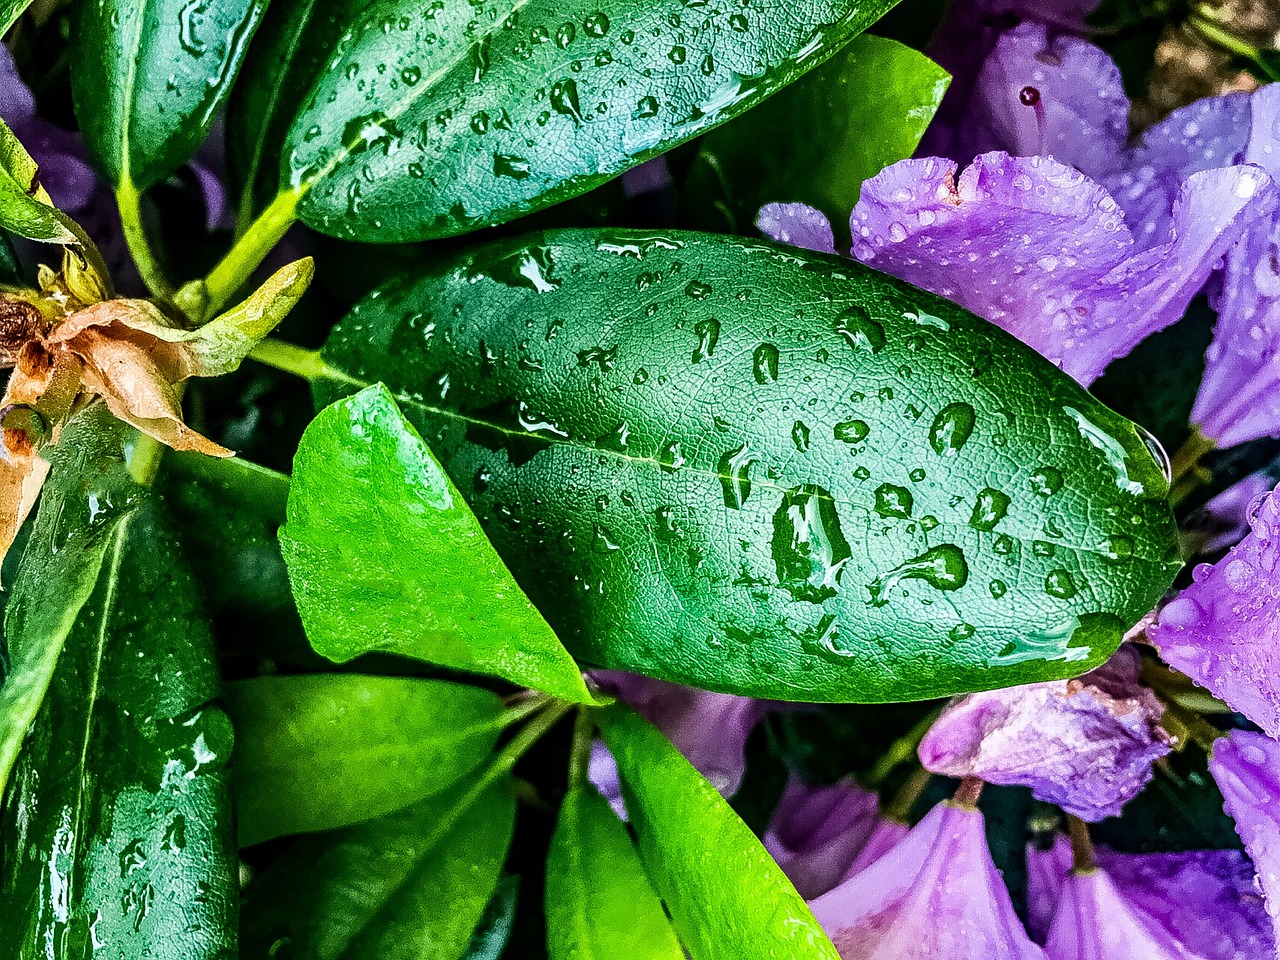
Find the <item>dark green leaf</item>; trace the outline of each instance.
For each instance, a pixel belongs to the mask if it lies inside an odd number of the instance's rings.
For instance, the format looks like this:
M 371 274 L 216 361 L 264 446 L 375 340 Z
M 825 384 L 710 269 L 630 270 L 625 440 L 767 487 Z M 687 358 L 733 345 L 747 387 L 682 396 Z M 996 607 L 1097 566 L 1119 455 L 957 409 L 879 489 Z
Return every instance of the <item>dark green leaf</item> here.
M 480 919 L 462 956 L 462 960 L 498 960 L 509 942 L 514 923 L 519 898 L 520 884 L 520 875 L 508 874 L 499 881 Z
M 700 223 L 740 234 L 752 233 L 758 208 L 766 202 L 803 202 L 823 211 L 847 248 L 849 215 L 859 196 L 862 182 L 898 160 L 911 156 L 946 91 L 950 75 L 920 53 L 892 40 L 866 34 L 856 39 L 827 62 L 759 107 L 704 137 L 685 184 L 683 202 Z
M 684 955 L 655 892 L 644 871 L 628 832 L 608 803 L 591 785 L 576 785 L 565 797 L 547 861 L 546 911 L 548 947 L 551 960 L 682 960 Z
M 108 548 L 119 550 L 118 524 L 136 504 L 140 490 L 127 475 L 121 451 L 122 427 L 100 405 L 85 412 L 65 426 L 58 444 L 41 452 L 53 465 L 5 612 L 5 630 L 10 668 L 0 689 L 0 793 L 3 791 L 27 731 L 36 716 L 63 647 L 96 583 Z
M 288 834 L 327 830 L 365 821 L 402 808 L 451 786 L 486 760 L 503 725 L 503 704 L 495 694 L 478 688 L 440 681 L 353 675 L 269 676 L 227 684 L 226 696 L 238 740 L 235 773 L 239 837 L 241 846 Z
M 377 649 L 460 669 L 496 676 L 577 702 L 594 703 L 575 663 L 505 569 L 466 503 L 384 387 L 377 386 L 336 403 L 318 415 L 299 442 L 281 545 L 300 612 L 313 646 L 323 655 L 342 662 Z
M 226 98 L 267 0 L 148 0 L 77 0 L 73 8 L 70 45 L 71 77 L 77 117 L 89 150 L 117 189 L 141 191 L 168 176 L 191 157 L 207 133 L 217 111 Z
M 72 628 L 47 698 L 16 767 L 0 823 L 3 846 L 0 885 L 0 956 L 79 960 L 103 956 L 165 960 L 235 960 L 238 892 L 227 765 L 232 753 L 232 727 L 225 713 L 213 704 L 218 684 L 209 631 L 176 545 L 151 506 L 145 506 L 116 525 L 101 578 Z M 43 599 L 55 595 L 45 582 Z
M 627 808 L 638 837 L 640 855 L 649 876 L 670 909 L 676 930 L 694 960 L 774 960 L 783 956 L 811 960 L 838 960 L 836 950 L 779 866 L 719 794 L 654 727 L 627 708 L 615 707 L 602 711 L 599 718 L 607 742 L 619 765 Z
M 510 782 L 498 783 L 461 808 L 461 788 L 429 799 L 403 811 L 361 825 L 300 840 L 247 889 L 245 898 L 242 957 L 249 960 L 459 960 L 494 890 L 513 830 L 514 800 Z
M 279 203 L 314 228 L 335 236 L 383 242 L 451 235 L 506 220 L 585 192 L 624 170 L 745 110 L 825 60 L 892 5 L 893 0 L 804 0 L 759 10 L 677 0 L 474 0 L 469 4 L 416 5 L 402 0 L 378 0 L 337 14 L 341 36 L 304 2 L 278 11 L 295 25 L 275 29 L 256 84 L 276 85 L 296 56 L 302 74 L 316 77 L 283 139 Z M 273 144 L 284 107 L 247 94 L 249 113 L 263 120 L 250 142 Z M 289 82 L 280 96 L 289 103 L 298 93 Z M 309 37 L 309 29 L 326 34 L 327 44 Z
M 582 660 L 717 690 L 780 699 L 872 702 L 922 698 L 1077 674 L 1108 657 L 1127 628 L 1157 601 L 1179 565 L 1166 479 L 1134 426 L 1102 406 L 1047 361 L 1002 331 L 955 306 L 850 261 L 712 235 L 561 231 L 499 243 L 373 294 L 342 321 L 322 353 L 336 379 L 318 384 L 324 397 L 376 379 L 389 384 L 475 510 L 499 553 L 570 650 Z

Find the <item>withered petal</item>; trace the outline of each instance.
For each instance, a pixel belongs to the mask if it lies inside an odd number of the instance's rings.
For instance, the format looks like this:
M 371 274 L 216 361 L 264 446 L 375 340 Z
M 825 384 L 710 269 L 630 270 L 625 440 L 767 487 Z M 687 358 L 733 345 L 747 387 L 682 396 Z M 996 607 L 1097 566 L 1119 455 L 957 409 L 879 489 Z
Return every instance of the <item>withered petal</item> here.
M 40 490 L 50 469 L 49 463 L 33 454 L 25 458 L 15 458 L 13 463 L 0 458 L 0 561 L 5 556 L 15 540 L 20 528 L 36 503 Z

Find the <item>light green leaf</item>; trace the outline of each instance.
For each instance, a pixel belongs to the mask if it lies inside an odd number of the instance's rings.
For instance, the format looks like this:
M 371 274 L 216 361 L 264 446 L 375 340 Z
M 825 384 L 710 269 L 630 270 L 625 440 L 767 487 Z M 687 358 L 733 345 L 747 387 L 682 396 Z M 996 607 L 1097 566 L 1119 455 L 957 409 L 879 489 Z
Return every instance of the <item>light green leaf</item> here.
M 175 171 L 194 154 L 224 103 L 267 0 L 145 0 L 84 0 L 73 5 L 70 46 L 71 80 L 77 118 L 89 150 L 115 187 L 126 193 L 144 190 Z
M 280 140 L 279 204 L 293 208 L 305 223 L 332 236 L 386 243 L 451 235 L 507 220 L 585 192 L 625 170 L 742 112 L 818 65 L 892 6 L 892 0 L 802 0 L 761 9 L 675 0 L 484 0 L 422 7 L 403 0 L 345 4 L 322 18 L 307 0 L 282 1 L 270 12 L 298 28 L 272 28 L 249 80 L 256 86 L 283 87 L 277 97 L 247 95 L 245 109 L 261 126 L 239 132 L 256 146 L 239 164 L 249 177 L 268 167 L 261 152 Z M 295 65 L 308 87 L 289 77 Z
M 513 831 L 514 799 L 510 780 L 495 784 L 467 806 L 459 807 L 463 788 L 441 794 L 395 814 L 329 834 L 302 838 L 245 891 L 242 956 L 248 960 L 271 957 L 285 944 L 294 960 L 460 960 L 495 888 Z
M 707 234 L 564 230 L 500 241 L 379 289 L 342 320 L 321 353 L 332 379 L 317 381 L 321 401 L 373 380 L 386 382 L 457 484 L 524 590 L 578 660 L 732 693 L 787 700 L 880 702 L 916 699 L 1076 675 L 1110 656 L 1126 629 L 1155 605 L 1180 565 L 1166 479 L 1135 425 L 1111 412 L 1029 347 L 955 305 L 850 261 L 770 244 Z
M 438 664 L 499 677 L 579 703 L 594 702 L 575 663 L 510 576 L 463 499 L 384 387 L 372 387 L 321 412 L 306 430 L 298 448 L 281 545 L 300 613 L 314 648 L 338 662 L 375 650 L 398 653 Z
M 683 960 L 684 956 L 660 902 L 645 873 L 627 830 L 604 798 L 590 785 L 575 785 L 565 797 L 547 860 L 546 910 L 548 951 L 551 960 Z
M 152 501 L 115 524 L 101 576 L 70 631 L 46 699 L 18 760 L 0 821 L 0 956 L 24 960 L 85 960 L 103 956 L 160 960 L 231 960 L 237 956 L 238 885 L 228 769 L 233 747 L 231 722 L 217 705 L 218 679 L 210 631 L 177 548 Z M 47 603 L 56 595 L 51 582 L 44 582 L 42 597 Z
M 31 4 L 33 0 L 0 0 L 0 36 L 6 33 L 16 22 Z
M 136 505 L 142 491 L 128 476 L 122 456 L 122 426 L 99 404 L 69 421 L 56 445 L 40 452 L 53 464 L 5 611 L 4 631 L 10 663 L 0 691 L 0 789 L 2 793 L 23 742 L 51 682 L 60 653 L 98 581 L 105 555 L 120 548 L 118 525 Z
M 444 790 L 478 767 L 488 756 L 503 725 L 503 704 L 495 694 L 478 688 L 441 681 L 342 674 L 264 677 L 227 684 L 226 697 L 239 742 L 235 766 L 239 839 L 242 846 L 279 836 L 332 829 L 380 817 Z
M 766 202 L 802 202 L 822 210 L 834 227 L 841 246 L 848 247 L 848 219 L 864 182 L 892 163 L 912 155 L 948 87 L 949 75 L 918 51 L 886 38 L 863 34 L 826 63 L 741 118 L 705 136 L 685 182 L 682 202 L 702 224 L 740 234 L 752 234 L 758 208 Z M 761 150 L 761 142 L 777 143 L 777 149 Z
M 637 834 L 640 855 L 649 876 L 670 910 L 676 929 L 693 960 L 773 960 L 784 956 L 809 960 L 839 960 L 836 950 L 779 866 L 722 797 L 654 727 L 626 707 L 610 707 L 600 713 L 599 720 L 608 745 L 618 763 L 627 810 Z

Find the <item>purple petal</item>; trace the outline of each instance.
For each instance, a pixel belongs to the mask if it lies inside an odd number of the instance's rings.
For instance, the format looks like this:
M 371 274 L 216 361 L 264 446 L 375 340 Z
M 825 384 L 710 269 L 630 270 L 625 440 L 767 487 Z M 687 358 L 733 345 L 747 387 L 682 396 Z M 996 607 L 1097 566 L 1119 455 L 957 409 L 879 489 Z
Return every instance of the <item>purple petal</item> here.
M 996 149 L 1020 156 L 1045 155 L 1075 167 L 1095 179 L 1115 171 L 1123 164 L 1128 134 L 1128 103 L 1117 66 L 1104 51 L 1083 40 L 1056 32 L 1051 35 L 1044 25 L 1028 22 L 1002 34 L 982 68 L 968 102 L 968 108 L 960 127 L 953 156 L 968 158 Z
M 0 45 L 0 118 L 12 129 L 19 128 L 35 118 L 36 110 L 34 97 L 19 75 L 10 50 L 7 46 Z
M 1280 646 L 1275 641 L 1280 624 L 1280 503 L 1274 490 L 1260 504 L 1250 520 L 1251 532 L 1216 565 L 1200 564 L 1193 572 L 1193 583 L 1163 608 L 1155 625 L 1147 632 L 1167 663 L 1188 676 L 1274 736 L 1280 733 Z
M 633 707 L 663 732 L 677 749 L 725 796 L 733 795 L 745 774 L 745 745 L 751 730 L 770 707 L 767 703 L 755 699 L 705 691 L 619 671 L 594 671 L 593 676 L 599 685 Z
M 621 820 L 626 821 L 628 817 L 622 791 L 620 774 L 614 757 L 606 745 L 601 740 L 593 740 L 588 763 L 588 780 L 607 801 Z
M 777 806 L 762 842 L 805 899 L 812 899 L 831 889 L 848 876 L 855 861 L 876 832 L 880 819 L 877 795 L 850 782 L 843 782 L 828 786 L 814 787 L 793 776 Z
M 968 695 L 950 705 L 922 740 L 918 751 L 922 764 L 932 772 L 955 777 L 975 776 L 993 784 L 1030 786 L 1036 798 L 1056 804 L 1071 814 L 1093 822 L 1116 814 L 1151 780 L 1153 763 L 1169 753 L 1167 738 L 1159 724 L 1164 709 L 1153 693 L 1138 682 L 1138 655 L 1126 646 L 1103 667 L 1076 680 L 1041 683 Z
M 1217 263 L 1250 225 L 1280 206 L 1280 190 L 1257 167 L 1237 167 L 1194 175 L 1184 186 L 1175 209 L 1172 237 L 1157 247 L 1139 252 L 1115 203 L 1102 187 L 1054 160 L 992 153 L 978 157 L 954 184 L 955 164 L 935 159 L 900 161 L 865 184 L 851 221 L 855 256 L 872 266 L 948 298 L 1003 327 L 1087 385 L 1114 359 L 1127 353 L 1142 339 L 1178 320 Z
M 1096 960 L 1103 957 L 1129 957 L 1147 960 L 1187 960 L 1169 933 L 1130 907 L 1104 870 L 1093 870 L 1085 873 L 1070 873 L 1063 882 L 1058 906 L 1044 946 L 1048 960 Z
M 1030 941 L 1016 915 L 1007 890 L 987 850 L 982 817 L 978 810 L 946 802 L 938 805 L 890 852 L 810 905 L 844 960 L 905 960 L 909 958 L 937 958 L 941 960 L 1044 960 L 1043 950 Z
M 1108 877 L 1127 913 L 1185 950 L 1174 956 L 1199 960 L 1275 960 L 1275 943 L 1270 924 L 1255 886 L 1253 867 L 1241 852 L 1234 850 L 1204 850 L 1175 853 L 1123 854 L 1100 847 L 1095 849 L 1095 863 Z M 1049 851 L 1028 850 L 1028 926 L 1037 940 L 1044 940 L 1073 863 L 1067 838 L 1061 837 Z M 1101 953 L 1101 957 L 1146 956 L 1142 953 Z M 1191 902 L 1197 906 L 1193 911 L 1186 908 Z
M 1226 811 L 1235 821 L 1237 831 L 1255 867 L 1258 884 L 1263 894 L 1276 938 L 1280 941 L 1280 744 L 1258 733 L 1235 730 L 1215 743 L 1209 766 L 1212 774 L 1222 792 Z
M 1183 528 L 1203 537 L 1197 552 L 1208 554 L 1228 549 L 1238 543 L 1249 532 L 1249 518 L 1254 508 L 1271 490 L 1277 480 L 1263 470 L 1247 476 L 1209 500 L 1189 517 Z
M 833 230 L 828 220 L 820 211 L 801 203 L 771 203 L 762 207 L 757 216 L 756 226 L 766 236 L 776 241 L 824 253 L 835 253 L 835 244 Z

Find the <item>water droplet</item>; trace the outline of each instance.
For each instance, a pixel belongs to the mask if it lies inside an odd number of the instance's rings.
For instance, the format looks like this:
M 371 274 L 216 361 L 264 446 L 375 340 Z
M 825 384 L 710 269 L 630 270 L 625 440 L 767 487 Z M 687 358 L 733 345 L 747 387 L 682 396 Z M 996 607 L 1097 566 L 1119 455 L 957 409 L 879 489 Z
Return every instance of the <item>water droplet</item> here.
M 561 287 L 561 281 L 552 276 L 555 269 L 555 262 L 549 248 L 544 246 L 531 246 L 497 260 L 488 266 L 488 276 L 494 281 L 511 287 L 532 289 L 539 293 L 549 292 Z
M 914 506 L 913 494 L 907 488 L 887 483 L 879 485 L 875 492 L 875 510 L 878 515 L 885 518 L 893 518 L 906 519 L 910 517 Z
M 493 167 L 495 175 L 506 177 L 516 180 L 526 179 L 531 176 L 529 162 L 520 156 L 495 153 Z
M 384 154 L 388 154 L 393 143 L 400 141 L 401 134 L 394 121 L 389 118 L 381 111 L 375 111 L 368 114 L 355 117 L 345 125 L 343 133 L 343 142 L 348 145 L 348 152 L 353 155 L 365 152 L 376 146 L 380 147 Z
M 773 518 L 772 556 L 776 566 L 779 585 L 797 599 L 817 603 L 836 594 L 843 567 L 851 556 L 851 549 L 842 532 L 837 509 L 829 492 L 815 485 L 807 484 L 786 492 Z
M 835 424 L 833 430 L 835 439 L 851 444 L 860 442 L 866 439 L 870 431 L 869 425 L 865 421 L 853 419 Z
M 206 50 L 206 43 L 196 34 L 196 19 L 203 16 L 207 11 L 206 0 L 190 0 L 181 7 L 179 13 L 179 39 L 182 49 L 187 53 L 195 57 L 201 57 Z
M 853 470 L 853 477 L 858 480 L 863 481 L 869 479 L 871 475 L 869 469 L 864 466 L 859 466 Z
M 670 441 L 659 448 L 658 461 L 662 469 L 667 472 L 674 472 L 684 465 L 686 461 L 679 441 Z
M 730 27 L 736 32 L 747 32 L 749 28 L 749 24 L 747 18 L 741 14 L 735 14 L 730 16 L 729 21 Z
M 409 66 L 401 70 L 401 78 L 406 85 L 411 86 L 415 85 L 421 78 L 422 74 L 420 68 L 416 66 Z
M 810 442 L 810 429 L 807 424 L 800 420 L 796 420 L 792 426 L 791 436 L 796 447 L 799 452 L 803 453 L 807 452 Z
M 775 345 L 766 342 L 758 345 L 753 353 L 753 374 L 757 383 L 761 385 L 778 381 L 778 377 L 780 353 Z
M 573 79 L 563 79 L 556 82 L 552 87 L 550 94 L 550 102 L 553 109 L 558 113 L 572 118 L 576 124 L 581 124 L 583 120 L 580 109 L 578 90 L 576 83 Z
M 521 427 L 531 433 L 547 433 L 564 438 L 569 436 L 568 432 L 559 426 L 546 416 L 533 412 L 527 403 L 521 399 L 517 407 L 517 418 Z
M 710 285 L 696 280 L 692 280 L 687 284 L 684 291 L 686 295 L 696 300 L 703 300 L 713 291 Z
M 1003 580 L 997 579 L 992 579 L 989 584 L 989 592 L 993 599 L 999 599 L 1004 596 L 1007 591 L 1007 585 Z
M 917 468 L 910 471 L 908 475 L 910 480 L 917 483 L 923 481 L 926 477 L 926 471 L 921 468 Z
M 1012 500 L 1001 491 L 993 488 L 984 488 L 977 496 L 974 508 L 968 524 L 974 529 L 986 532 L 992 531 L 999 522 L 1004 519 Z
M 1004 534 L 1000 534 L 993 543 L 992 549 L 993 553 L 1002 556 L 1007 556 L 1013 554 L 1015 547 L 1015 543 L 1012 538 Z
M 661 506 L 654 511 L 655 521 L 654 534 L 656 539 L 663 543 L 683 538 L 683 532 L 676 522 L 674 508 L 670 506 Z
M 713 353 L 717 343 L 720 330 L 720 322 L 712 317 L 700 321 L 694 326 L 694 331 L 699 338 L 699 342 L 692 354 L 692 363 L 699 363 L 709 358 Z
M 1032 543 L 1032 551 L 1035 556 L 1047 558 L 1052 558 L 1056 553 L 1056 549 L 1053 544 L 1045 541 L 1037 540 Z
M 1133 540 L 1125 535 L 1117 535 L 1104 540 L 1101 546 L 1101 552 L 1105 560 L 1116 562 L 1126 559 L 1131 556 L 1134 548 Z
M 610 21 L 607 15 L 602 12 L 597 12 L 588 16 L 584 22 L 584 26 L 585 32 L 591 36 L 599 38 L 606 35 L 610 27 Z
M 567 48 L 576 36 L 576 28 L 573 22 L 566 22 L 557 28 L 554 37 L 555 44 L 562 49 Z
M 929 441 L 936 454 L 943 456 L 953 456 L 962 448 L 972 434 L 976 421 L 976 415 L 973 407 L 965 402 L 956 402 L 947 405 L 936 415 L 929 432 Z
M 724 453 L 718 462 L 718 471 L 720 475 L 725 505 L 731 508 L 740 510 L 750 495 L 751 488 L 750 469 L 759 459 L 745 443 L 739 447 Z
M 624 452 L 628 449 L 631 430 L 629 423 L 625 419 L 610 432 L 599 438 L 596 443 L 597 447 L 613 450 L 617 452 Z
M 949 634 L 949 638 L 954 642 L 961 642 L 970 638 L 974 635 L 976 631 L 974 626 L 968 623 L 962 623 L 952 628 Z
M 638 385 L 642 385 L 648 381 L 649 374 L 645 367 L 639 367 L 636 371 L 632 379 L 633 384 Z
M 686 61 L 687 52 L 685 46 L 675 45 L 668 52 L 668 59 L 675 64 L 682 64 Z
M 968 565 L 961 548 L 954 544 L 939 544 L 904 562 L 868 585 L 872 606 L 884 606 L 888 601 L 888 592 L 903 579 L 920 579 L 935 589 L 945 591 L 954 591 L 964 586 L 968 578 Z
M 922 531 L 927 533 L 937 528 L 940 522 L 934 515 L 924 515 L 919 519 L 919 524 Z
M 579 367 L 597 366 L 601 372 L 608 372 L 613 369 L 618 349 L 616 345 L 611 348 L 596 347 L 576 353 Z
M 858 305 L 844 310 L 835 321 L 835 331 L 846 338 L 855 348 L 877 354 L 888 343 L 883 326 L 871 318 L 867 311 Z
M 950 331 L 950 325 L 946 320 L 928 313 L 922 310 L 918 310 L 914 312 L 906 314 L 907 318 L 912 320 L 918 325 L 930 327 L 944 331 Z
M 1062 568 L 1058 568 L 1049 572 L 1045 580 L 1045 592 L 1051 596 L 1061 599 L 1069 599 L 1077 595 L 1078 589 L 1070 572 Z
M 632 119 L 645 119 L 653 117 L 657 115 L 660 108 L 660 104 L 656 97 L 650 95 L 642 97 L 637 101 L 637 105 L 635 110 L 632 114 Z
M 598 553 L 610 553 L 618 551 L 621 545 L 617 544 L 608 530 L 600 524 L 597 523 L 593 525 L 593 549 Z
M 1057 493 L 1062 487 L 1064 482 L 1062 474 L 1057 468 L 1045 466 L 1037 469 L 1029 478 L 1030 487 L 1035 494 L 1044 497 L 1049 497 Z
M 473 476 L 473 490 L 478 495 L 483 494 L 488 488 L 492 480 L 492 473 L 487 467 L 480 467 Z

